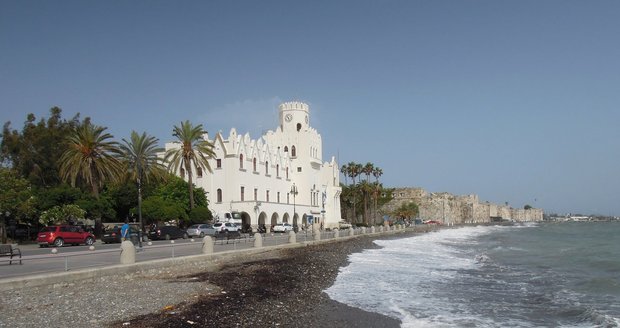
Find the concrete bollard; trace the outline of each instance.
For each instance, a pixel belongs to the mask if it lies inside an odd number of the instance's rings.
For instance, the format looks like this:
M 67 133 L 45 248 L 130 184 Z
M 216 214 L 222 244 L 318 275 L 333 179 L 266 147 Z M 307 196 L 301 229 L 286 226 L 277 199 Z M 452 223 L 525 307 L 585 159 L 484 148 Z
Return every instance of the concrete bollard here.
M 292 243 L 296 243 L 296 235 L 294 231 L 289 231 L 289 237 L 288 242 L 292 244 Z
M 321 239 L 321 233 L 320 229 L 315 229 L 313 230 L 314 236 L 314 240 L 316 241 L 320 241 Z
M 337 239 L 340 237 L 339 229 L 335 229 L 334 232 L 334 238 Z
M 123 264 L 131 264 L 135 263 L 136 259 L 136 250 L 134 244 L 130 241 L 125 240 L 121 244 L 121 250 L 120 263 Z
M 354 236 L 355 234 L 355 230 L 353 228 L 349 228 L 349 236 Z
M 370 233 L 375 233 L 375 226 L 371 226 L 370 231 Z
M 202 254 L 213 254 L 214 250 L 214 245 L 213 238 L 210 236 L 204 236 L 202 240 Z
M 254 247 L 257 248 L 263 247 L 263 238 L 261 234 L 259 233 L 255 233 L 257 234 L 254 234 L 255 239 L 254 243 Z

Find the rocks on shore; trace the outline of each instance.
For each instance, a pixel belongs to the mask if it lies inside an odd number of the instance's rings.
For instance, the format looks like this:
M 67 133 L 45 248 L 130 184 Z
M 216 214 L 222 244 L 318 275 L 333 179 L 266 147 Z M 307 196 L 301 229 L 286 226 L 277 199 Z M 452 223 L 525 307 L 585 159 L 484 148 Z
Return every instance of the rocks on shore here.
M 274 250 L 250 256 L 239 256 L 234 262 L 221 266 L 219 270 L 206 271 L 195 266 L 190 268 L 172 267 L 127 275 L 109 276 L 93 281 L 78 281 L 74 283 L 9 291 L 0 295 L 0 327 L 31 327 L 35 326 L 58 327 L 78 323 L 85 327 L 265 327 L 325 327 L 337 322 L 338 327 L 399 327 L 399 321 L 394 319 L 348 307 L 330 300 L 323 291 L 333 283 L 340 267 L 346 265 L 349 254 L 374 247 L 373 237 L 363 237 L 296 248 Z

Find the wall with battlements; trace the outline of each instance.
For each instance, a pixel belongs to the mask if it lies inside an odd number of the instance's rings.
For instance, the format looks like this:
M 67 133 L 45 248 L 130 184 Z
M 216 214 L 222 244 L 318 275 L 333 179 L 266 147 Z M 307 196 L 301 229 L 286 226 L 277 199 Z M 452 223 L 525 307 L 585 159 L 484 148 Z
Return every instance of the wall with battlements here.
M 430 193 L 421 188 L 396 188 L 393 192 L 393 199 L 382 207 L 379 211 L 382 215 L 389 215 L 403 204 L 413 202 L 418 205 L 419 211 L 419 218 L 423 220 L 433 220 L 441 222 L 444 224 L 479 223 L 491 222 L 493 218 L 497 220 L 530 221 L 539 221 L 543 219 L 543 210 L 534 208 L 526 210 L 521 208 L 513 208 L 507 205 L 500 205 L 487 202 L 480 202 L 478 196 L 473 194 L 467 195 L 454 195 L 446 192 Z

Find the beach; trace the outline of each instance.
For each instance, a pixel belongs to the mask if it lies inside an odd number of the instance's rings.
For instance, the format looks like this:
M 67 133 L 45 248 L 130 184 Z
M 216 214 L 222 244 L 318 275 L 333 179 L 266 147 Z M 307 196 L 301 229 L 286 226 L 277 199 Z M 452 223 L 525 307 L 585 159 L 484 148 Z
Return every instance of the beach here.
M 126 274 L 111 275 L 93 279 L 10 290 L 0 294 L 0 327 L 31 327 L 35 326 L 60 327 L 77 323 L 85 327 L 401 327 L 398 320 L 378 314 L 367 312 L 333 301 L 323 291 L 333 284 L 341 267 L 347 265 L 349 254 L 376 247 L 372 240 L 409 237 L 415 232 L 403 232 L 394 235 L 366 236 L 329 241 L 299 247 L 268 249 L 252 254 L 242 252 L 198 265 L 184 266 L 169 266 Z
M 193 327 L 197 326 L 232 327 L 400 327 L 400 321 L 379 314 L 366 312 L 331 300 L 323 291 L 333 283 L 340 267 L 346 265 L 348 255 L 369 248 L 376 247 L 372 242 L 376 237 L 362 237 L 332 242 L 298 248 L 276 250 L 265 253 L 258 257 L 240 259 L 237 263 L 228 264 L 214 272 L 203 272 L 175 277 L 173 281 L 184 281 L 189 284 L 202 282 L 217 286 L 221 290 L 152 313 L 114 322 L 110 327 Z

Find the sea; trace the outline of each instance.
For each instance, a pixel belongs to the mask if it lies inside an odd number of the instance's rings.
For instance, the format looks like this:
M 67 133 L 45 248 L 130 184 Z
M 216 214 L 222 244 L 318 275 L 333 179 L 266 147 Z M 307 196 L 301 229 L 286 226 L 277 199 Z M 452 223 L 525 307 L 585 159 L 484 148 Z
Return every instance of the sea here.
M 402 327 L 620 327 L 620 222 L 551 222 L 531 223 L 509 226 L 472 226 L 443 229 L 410 237 L 374 241 L 380 247 L 349 255 L 350 264 L 341 268 L 334 285 L 325 291 L 333 300 L 368 311 L 399 319 Z

